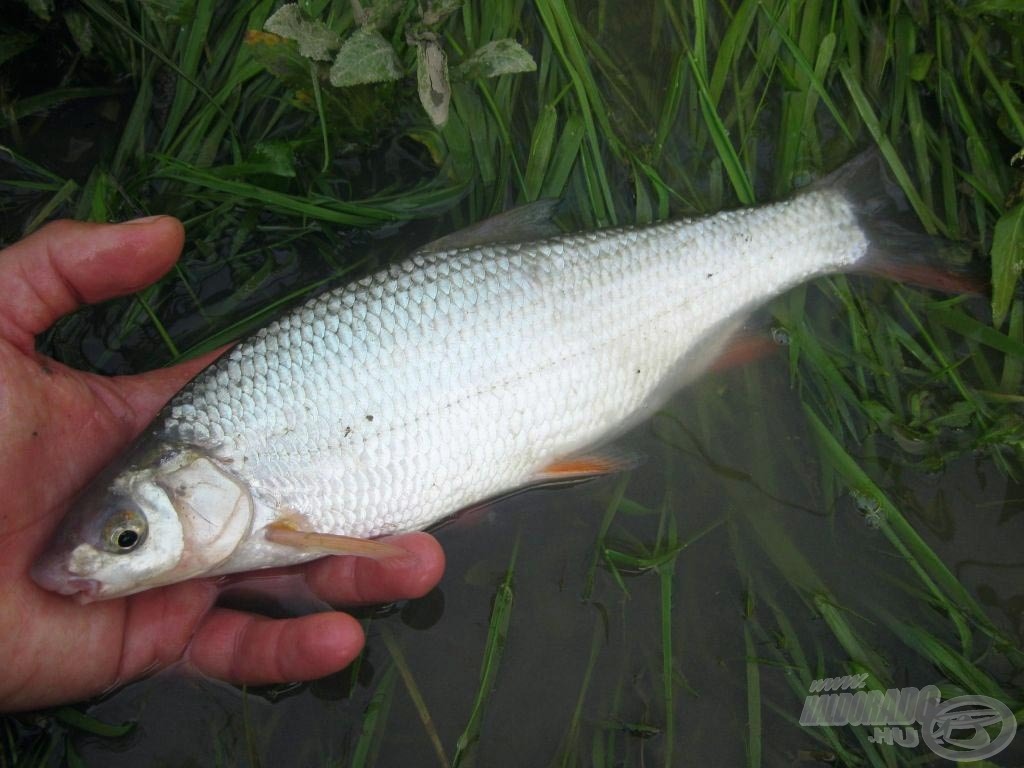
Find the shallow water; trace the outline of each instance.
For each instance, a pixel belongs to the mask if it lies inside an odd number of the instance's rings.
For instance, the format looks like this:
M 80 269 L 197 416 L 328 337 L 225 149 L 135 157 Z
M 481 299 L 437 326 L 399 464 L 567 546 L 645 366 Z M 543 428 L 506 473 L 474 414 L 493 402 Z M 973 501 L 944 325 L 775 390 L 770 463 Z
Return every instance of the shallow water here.
M 91 714 L 108 721 L 138 720 L 134 734 L 115 742 L 84 738 L 76 745 L 91 765 L 236 764 L 351 765 L 371 700 L 381 696 L 379 736 L 373 743 L 378 765 L 436 764 L 431 742 L 401 678 L 395 675 L 384 634 L 394 637 L 448 757 L 469 720 L 478 686 L 492 603 L 515 550 L 511 622 L 492 690 L 484 706 L 480 738 L 470 754 L 478 765 L 663 764 L 670 749 L 673 764 L 739 764 L 745 762 L 751 665 L 760 685 L 764 758 L 767 765 L 825 765 L 830 751 L 811 728 L 797 725 L 803 702 L 774 651 L 796 639 L 823 676 L 845 675 L 847 655 L 804 597 L 827 592 L 871 648 L 887 658 L 890 684 L 921 686 L 940 681 L 937 671 L 878 621 L 879 608 L 956 645 L 948 623 L 922 603 L 914 576 L 846 495 L 834 500 L 821 493 L 819 452 L 805 428 L 782 354 L 748 367 L 705 376 L 650 422 L 621 439 L 620 445 L 644 458 L 628 476 L 605 478 L 567 488 L 534 490 L 500 501 L 437 531 L 449 559 L 447 572 L 436 593 L 371 618 L 367 654 L 357 681 L 346 673 L 284 691 L 250 693 L 169 672 L 126 688 L 93 708 Z M 1024 536 L 1024 489 L 1009 482 L 984 458 L 967 456 L 934 476 L 906 470 L 883 490 L 901 501 L 901 510 L 1005 632 L 1019 639 L 1024 583 L 1018 543 Z M 604 562 L 592 573 L 605 512 L 623 483 L 634 512 L 615 516 L 605 540 L 627 550 L 654 546 L 660 522 L 675 521 L 680 542 L 704 534 L 679 552 L 671 573 L 623 573 L 624 592 Z M 666 716 L 661 605 L 667 585 L 670 589 L 672 715 Z M 790 620 L 793 635 L 778 634 L 772 603 Z M 1013 683 L 999 664 L 980 664 L 1012 691 Z M 1004 765 L 1024 756 L 1024 740 L 999 756 Z M 856 751 L 855 730 L 866 736 L 870 729 L 847 727 L 842 739 Z

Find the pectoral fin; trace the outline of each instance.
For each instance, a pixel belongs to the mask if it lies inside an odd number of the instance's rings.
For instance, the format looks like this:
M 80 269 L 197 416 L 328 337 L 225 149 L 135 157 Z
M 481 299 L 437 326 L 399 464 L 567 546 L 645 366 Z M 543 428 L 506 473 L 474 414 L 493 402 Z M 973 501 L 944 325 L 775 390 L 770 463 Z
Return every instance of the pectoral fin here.
M 285 523 L 274 523 L 265 528 L 265 537 L 270 542 L 310 552 L 319 552 L 332 555 L 348 555 L 381 560 L 404 556 L 408 554 L 404 549 L 382 541 L 358 538 L 340 535 L 305 531 L 299 530 Z

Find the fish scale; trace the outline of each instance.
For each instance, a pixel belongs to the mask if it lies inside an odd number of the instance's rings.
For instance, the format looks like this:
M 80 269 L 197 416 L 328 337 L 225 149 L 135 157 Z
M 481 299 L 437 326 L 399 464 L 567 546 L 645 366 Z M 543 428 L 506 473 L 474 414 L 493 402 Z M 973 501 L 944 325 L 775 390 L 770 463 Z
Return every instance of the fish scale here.
M 823 189 L 771 206 L 642 229 L 619 229 L 526 243 L 423 254 L 345 287 L 317 297 L 237 346 L 174 398 L 158 430 L 165 441 L 195 444 L 226 464 L 251 486 L 262 514 L 255 527 L 274 521 L 283 509 L 299 515 L 314 530 L 364 538 L 424 527 L 467 505 L 532 482 L 547 464 L 591 446 L 649 413 L 674 386 L 664 378 L 682 374 L 681 367 L 708 333 L 744 316 L 750 307 L 813 275 L 848 267 L 865 254 L 867 243 L 850 204 L 838 193 Z M 255 536 L 231 559 L 251 568 L 283 553 Z

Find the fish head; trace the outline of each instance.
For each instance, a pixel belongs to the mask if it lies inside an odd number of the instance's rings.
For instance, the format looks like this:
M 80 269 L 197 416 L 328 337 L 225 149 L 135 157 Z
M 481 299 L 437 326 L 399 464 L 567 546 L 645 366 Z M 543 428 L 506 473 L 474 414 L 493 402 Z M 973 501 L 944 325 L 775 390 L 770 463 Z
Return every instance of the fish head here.
M 228 559 L 252 529 L 253 503 L 248 487 L 213 457 L 192 447 L 145 441 L 98 477 L 76 501 L 50 545 L 32 567 L 32 577 L 40 586 L 85 602 L 118 597 L 203 575 Z

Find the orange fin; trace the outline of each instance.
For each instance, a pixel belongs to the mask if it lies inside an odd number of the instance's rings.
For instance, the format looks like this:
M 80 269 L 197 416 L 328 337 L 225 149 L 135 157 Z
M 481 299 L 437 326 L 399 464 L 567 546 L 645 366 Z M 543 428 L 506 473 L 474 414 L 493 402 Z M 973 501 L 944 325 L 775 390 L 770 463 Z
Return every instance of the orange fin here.
M 268 541 L 306 551 L 337 555 L 349 555 L 381 560 L 404 556 L 408 554 L 405 550 L 385 542 L 333 534 L 311 532 L 298 530 L 287 523 L 275 523 L 267 526 L 265 536 Z
M 605 454 L 603 455 L 581 455 L 558 460 L 544 467 L 536 476 L 536 481 L 540 483 L 561 482 L 587 479 L 592 477 L 615 473 L 635 467 L 637 462 L 634 458 L 619 454 Z

